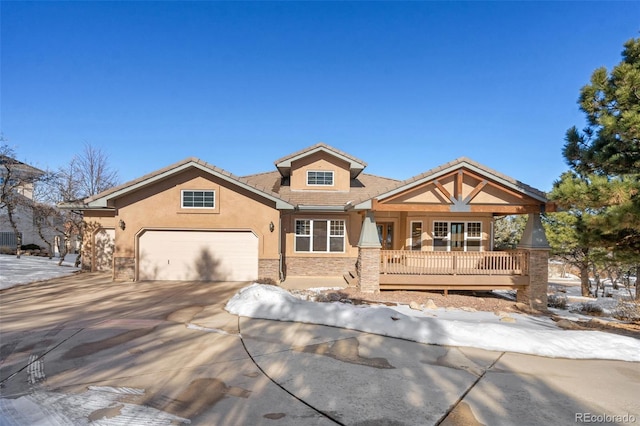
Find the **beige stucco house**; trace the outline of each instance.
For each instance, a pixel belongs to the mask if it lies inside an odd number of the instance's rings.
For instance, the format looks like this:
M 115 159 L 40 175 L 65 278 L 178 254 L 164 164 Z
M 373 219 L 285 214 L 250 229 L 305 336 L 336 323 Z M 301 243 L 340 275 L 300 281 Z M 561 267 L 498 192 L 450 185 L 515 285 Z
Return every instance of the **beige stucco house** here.
M 91 270 L 111 270 L 115 280 L 220 280 L 247 281 L 268 278 L 277 282 L 298 276 L 340 276 L 365 291 L 385 289 L 481 289 L 517 288 L 519 299 L 540 307 L 546 303 L 548 245 L 540 223 L 540 213 L 554 209 L 542 192 L 466 158 L 461 158 L 404 181 L 399 181 L 363 173 L 367 165 L 363 160 L 321 143 L 278 159 L 272 172 L 239 177 L 198 159 L 190 158 L 85 200 L 82 205 L 68 206 L 82 210 L 89 229 L 85 237 L 84 267 Z M 493 251 L 493 222 L 496 215 L 529 214 L 529 222 L 519 250 L 506 252 Z

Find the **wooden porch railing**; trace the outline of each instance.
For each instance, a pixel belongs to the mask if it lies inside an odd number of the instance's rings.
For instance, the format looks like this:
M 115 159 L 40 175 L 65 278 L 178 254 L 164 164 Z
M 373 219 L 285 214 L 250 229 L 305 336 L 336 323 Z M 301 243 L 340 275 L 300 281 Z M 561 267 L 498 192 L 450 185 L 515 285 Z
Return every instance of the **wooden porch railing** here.
M 450 252 L 428 251 L 386 250 L 381 250 L 381 274 L 430 275 L 529 275 L 529 252 L 522 250 L 487 252 Z

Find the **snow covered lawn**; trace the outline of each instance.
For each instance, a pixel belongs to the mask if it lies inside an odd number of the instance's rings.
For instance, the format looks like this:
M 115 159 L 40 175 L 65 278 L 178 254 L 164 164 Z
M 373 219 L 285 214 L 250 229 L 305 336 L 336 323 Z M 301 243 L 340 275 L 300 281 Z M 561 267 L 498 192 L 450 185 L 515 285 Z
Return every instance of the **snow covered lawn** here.
M 15 255 L 0 255 L 0 290 L 9 288 L 18 285 L 70 275 L 80 270 L 73 266 L 76 255 L 68 255 L 62 266 L 58 266 L 59 258 L 48 259 L 44 257 L 22 256 L 18 259 Z
M 253 284 L 239 291 L 226 305 L 226 310 L 233 314 L 254 318 L 318 324 L 346 328 L 430 344 L 471 347 L 489 350 L 514 352 L 551 357 L 582 359 L 607 359 L 640 362 L 640 340 L 598 331 L 585 331 L 565 330 L 558 328 L 550 318 L 520 314 L 497 315 L 489 312 L 470 312 L 441 308 L 430 310 L 415 310 L 405 306 L 390 307 L 384 306 L 353 305 L 341 302 L 319 303 L 299 299 L 284 289 L 272 285 Z

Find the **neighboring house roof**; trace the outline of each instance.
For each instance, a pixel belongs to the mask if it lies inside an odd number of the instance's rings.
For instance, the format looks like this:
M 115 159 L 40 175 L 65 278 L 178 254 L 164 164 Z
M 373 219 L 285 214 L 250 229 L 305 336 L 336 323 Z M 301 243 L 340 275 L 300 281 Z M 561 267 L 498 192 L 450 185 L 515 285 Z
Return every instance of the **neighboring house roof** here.
M 319 143 L 291 154 L 275 161 L 275 165 L 282 176 L 286 177 L 290 175 L 291 167 L 292 162 L 318 152 L 326 152 L 348 163 L 352 179 L 357 177 L 364 169 L 367 165 L 367 163 L 342 151 L 323 143 Z
M 77 209 L 89 209 L 112 208 L 110 201 L 134 191 L 170 177 L 176 174 L 193 167 L 200 169 L 230 183 L 234 184 L 256 194 L 275 202 L 276 208 L 283 209 L 292 209 L 293 205 L 289 203 L 280 196 L 267 188 L 261 187 L 242 178 L 234 175 L 222 169 L 196 158 L 191 157 L 174 164 L 98 194 L 84 200 L 84 205 L 80 205 L 73 203 L 63 205 L 63 207 Z
M 350 191 L 321 191 L 317 190 L 307 191 L 292 191 L 289 186 L 282 184 L 282 177 L 279 172 L 270 172 L 246 176 L 244 178 L 248 182 L 255 185 L 268 188 L 279 196 L 287 200 L 297 208 L 302 210 L 307 209 L 311 210 L 326 207 L 344 210 L 350 206 L 354 201 L 364 199 L 370 199 L 382 191 L 394 188 L 399 182 L 398 180 L 362 173 L 355 179 L 351 179 Z
M 548 201 L 545 193 L 521 182 L 465 157 L 461 157 L 457 159 L 442 165 L 398 183 L 396 187 L 386 190 L 381 191 L 374 197 L 360 199 L 354 204 L 358 208 L 367 208 L 371 198 L 374 198 L 380 201 L 430 181 L 434 180 L 458 170 L 465 168 L 482 176 L 526 195 L 543 203 Z
M 0 175 L 3 174 L 5 167 L 3 166 L 8 165 L 12 168 L 18 172 L 23 174 L 37 177 L 45 174 L 45 172 L 37 168 L 27 164 L 19 161 L 15 159 L 4 155 L 0 155 L 0 165 L 4 167 L 0 167 Z

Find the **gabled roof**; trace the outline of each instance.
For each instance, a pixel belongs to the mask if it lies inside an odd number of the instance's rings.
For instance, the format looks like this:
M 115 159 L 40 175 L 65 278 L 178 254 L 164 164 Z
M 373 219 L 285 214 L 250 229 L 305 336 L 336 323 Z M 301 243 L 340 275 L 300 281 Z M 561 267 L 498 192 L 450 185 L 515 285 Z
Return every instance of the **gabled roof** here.
M 85 199 L 83 206 L 74 205 L 68 204 L 66 208 L 83 209 L 93 209 L 108 208 L 112 207 L 111 201 L 122 196 L 177 174 L 190 168 L 196 168 L 265 198 L 275 202 L 278 209 L 293 209 L 293 205 L 282 199 L 279 195 L 268 189 L 249 182 L 245 179 L 234 175 L 222 169 L 205 162 L 197 158 L 191 157 L 169 166 L 119 186 L 112 188 L 94 196 Z
M 346 153 L 324 143 L 319 143 L 286 156 L 280 159 L 275 161 L 275 165 L 283 177 L 290 176 L 292 162 L 297 160 L 319 152 L 325 152 L 346 162 L 349 163 L 351 178 L 356 178 L 364 169 L 367 165 L 365 162 Z
M 526 195 L 542 203 L 547 203 L 546 194 L 541 191 L 503 174 L 465 157 L 461 157 L 450 162 L 398 183 L 394 188 L 382 191 L 372 198 L 381 201 L 403 192 L 461 169 L 465 168 L 475 173 L 524 195 Z M 371 199 L 360 199 L 355 204 L 355 208 L 369 208 Z
M 371 209 L 374 202 L 390 201 L 406 192 L 463 170 L 506 188 L 515 193 L 528 197 L 534 205 L 547 203 L 545 193 L 465 157 L 460 158 L 403 181 L 362 173 L 365 163 L 347 154 L 321 143 L 285 157 L 275 163 L 280 170 L 240 177 L 196 158 L 189 158 L 139 178 L 86 199 L 79 203 L 66 203 L 60 206 L 69 209 L 88 210 L 113 208 L 113 200 L 181 172 L 190 168 L 197 168 L 226 181 L 274 202 L 278 209 L 288 210 L 292 209 L 307 210 L 345 211 L 351 209 Z M 352 167 L 352 172 L 357 171 L 356 177 L 351 179 L 349 191 L 294 191 L 283 181 L 283 171 L 290 170 L 291 162 L 320 151 L 326 152 L 348 162 Z
M 45 174 L 45 172 L 37 168 L 12 158 L 5 155 L 0 155 L 0 163 L 3 167 L 0 170 L 1 175 L 4 171 L 4 166 L 7 165 L 11 168 L 17 173 L 26 177 L 37 177 L 41 176 Z
M 365 173 L 361 173 L 356 179 L 351 179 L 349 191 L 299 191 L 291 190 L 290 186 L 282 184 L 282 177 L 278 171 L 269 172 L 246 176 L 243 178 L 249 183 L 261 187 L 269 188 L 269 189 L 301 210 L 324 207 L 333 208 L 340 208 L 344 210 L 350 207 L 355 200 L 365 199 L 369 199 L 374 196 L 385 190 L 389 190 L 398 184 L 398 180 L 382 177 Z

